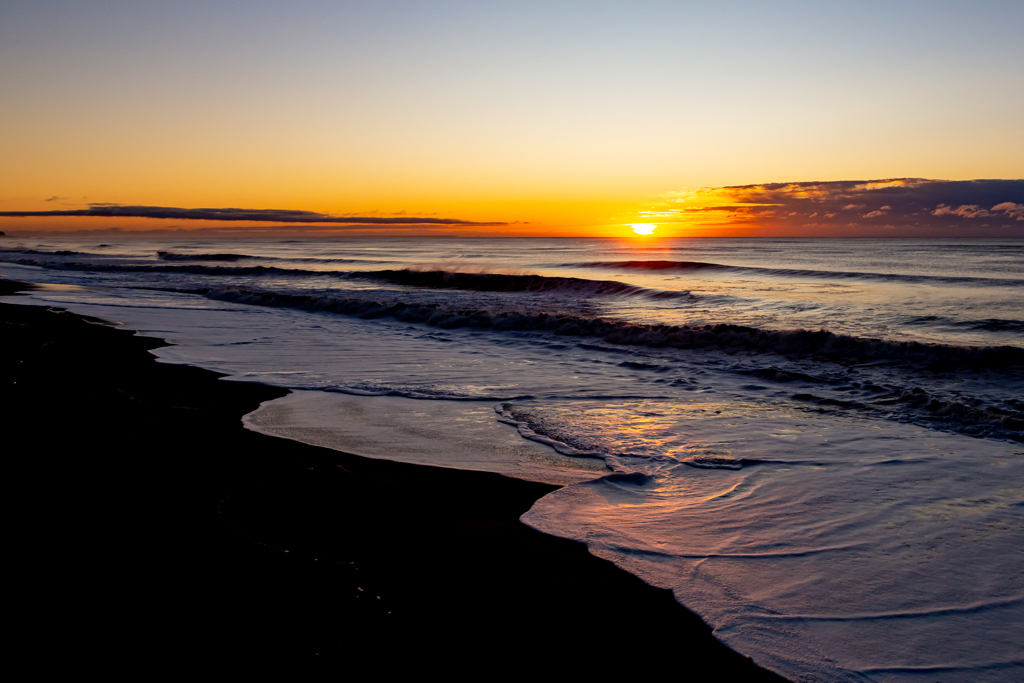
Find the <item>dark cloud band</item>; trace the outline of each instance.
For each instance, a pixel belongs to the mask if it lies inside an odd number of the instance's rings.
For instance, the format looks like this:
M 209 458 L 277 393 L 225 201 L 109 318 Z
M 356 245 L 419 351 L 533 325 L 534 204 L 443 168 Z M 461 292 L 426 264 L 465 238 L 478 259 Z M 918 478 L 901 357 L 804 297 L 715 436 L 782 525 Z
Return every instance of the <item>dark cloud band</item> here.
M 500 222 L 474 222 L 457 219 L 403 216 L 393 217 L 363 216 L 337 216 L 309 211 L 265 209 L 211 208 L 188 209 L 172 207 L 130 206 L 103 204 L 91 204 L 89 209 L 42 211 L 14 211 L 0 212 L 2 217 L 94 217 L 117 218 L 142 218 L 184 220 L 266 222 L 300 224 L 367 225 L 433 225 L 474 227 L 506 225 Z
M 888 234 L 951 236 L 987 235 L 992 236 L 1024 237 L 1024 180 L 983 180 L 953 181 L 902 178 L 861 181 L 779 183 L 708 188 L 681 195 L 670 195 L 664 205 L 645 213 L 647 219 L 694 223 L 704 217 L 707 225 L 739 226 L 798 234 Z

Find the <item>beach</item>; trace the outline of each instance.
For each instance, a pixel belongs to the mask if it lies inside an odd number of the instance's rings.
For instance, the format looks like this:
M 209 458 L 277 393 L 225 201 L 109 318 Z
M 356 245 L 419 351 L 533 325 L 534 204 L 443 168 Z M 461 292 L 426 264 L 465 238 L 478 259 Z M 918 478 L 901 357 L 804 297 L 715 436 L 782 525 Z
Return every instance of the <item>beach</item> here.
M 0 250 L 0 275 L 33 288 L 4 300 L 11 322 L 5 344 L 24 338 L 27 311 L 47 333 L 36 340 L 40 361 L 10 350 L 19 394 L 35 384 L 35 399 L 16 398 L 10 421 L 26 441 L 71 461 L 17 479 L 32 491 L 24 508 L 48 510 L 45 534 L 25 532 L 31 558 L 69 549 L 88 577 L 69 592 L 86 620 L 106 613 L 116 597 L 133 646 L 188 642 L 195 652 L 393 658 L 396 646 L 416 657 L 536 663 L 547 649 L 583 654 L 596 673 L 635 666 L 636 653 L 668 674 L 706 660 L 709 672 L 745 658 L 792 681 L 926 680 L 940 670 L 947 681 L 1009 680 L 1024 666 L 1017 637 L 1024 618 L 1020 565 L 1024 424 L 1020 241 L 676 240 L 648 246 L 588 239 L 200 240 L 161 238 L 103 242 L 68 238 L 14 240 Z
M 333 659 L 332 673 L 569 674 L 615 679 L 779 679 L 800 683 L 1003 683 L 1024 681 L 1024 155 L 1023 2 L 962 3 L 938 11 L 923 3 L 475 3 L 49 3 L 43 0 L 0 11 L 0 64 L 5 86 L 0 137 L 0 343 L 15 576 L 9 600 L 32 659 L 147 677 L 150 669 Z
M 717 642 L 701 620 L 676 603 L 669 591 L 656 589 L 587 552 L 582 544 L 540 534 L 517 520 L 536 500 L 557 487 L 492 475 L 371 460 L 257 434 L 242 428 L 241 416 L 286 391 L 259 384 L 219 381 L 216 373 L 186 366 L 157 363 L 149 351 L 162 343 L 76 315 L 40 307 L 2 304 L 5 406 L 25 484 L 16 495 L 30 519 L 16 532 L 25 557 L 25 580 L 38 587 L 38 611 L 25 615 L 51 650 L 115 662 L 125 650 L 200 662 L 209 657 L 229 662 L 313 657 L 403 656 L 413 652 L 458 668 L 515 652 L 513 666 L 535 664 L 554 647 L 574 669 L 642 666 L 648 670 L 669 663 L 637 653 L 609 656 L 600 649 L 604 632 L 643 623 L 645 642 L 686 659 L 694 676 L 733 674 L 745 680 L 780 680 Z M 18 286 L 6 280 L 5 296 Z

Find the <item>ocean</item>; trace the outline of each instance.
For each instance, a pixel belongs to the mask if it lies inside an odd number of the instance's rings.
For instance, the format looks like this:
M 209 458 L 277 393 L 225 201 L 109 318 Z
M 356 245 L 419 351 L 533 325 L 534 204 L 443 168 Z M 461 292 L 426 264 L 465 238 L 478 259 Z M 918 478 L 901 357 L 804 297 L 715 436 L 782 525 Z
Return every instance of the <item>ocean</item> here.
M 1024 677 L 1024 240 L 655 239 L 651 240 L 483 238 L 202 239 L 189 236 L 132 239 L 73 235 L 0 240 L 0 275 L 45 286 L 10 303 L 45 304 L 112 321 L 174 344 L 152 352 L 163 362 L 194 364 L 242 380 L 288 387 L 292 394 L 264 404 L 243 420 L 251 430 L 372 457 L 486 471 L 565 485 L 537 502 L 521 521 L 539 531 L 584 542 L 591 552 L 673 594 L 714 628 L 716 637 L 759 664 L 796 681 L 1011 681 Z M 594 635 L 642 647 L 645 624 L 621 624 Z

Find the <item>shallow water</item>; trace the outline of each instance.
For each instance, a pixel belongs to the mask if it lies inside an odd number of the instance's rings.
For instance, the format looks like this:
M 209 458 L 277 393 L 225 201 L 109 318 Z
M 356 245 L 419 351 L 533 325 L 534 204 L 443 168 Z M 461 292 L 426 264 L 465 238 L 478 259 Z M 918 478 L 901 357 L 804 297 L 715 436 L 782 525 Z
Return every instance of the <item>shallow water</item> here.
M 522 519 L 542 531 L 575 539 L 647 581 L 669 589 L 713 626 L 720 640 L 794 680 L 1017 680 L 1024 669 L 1024 499 L 1024 241 L 680 240 L 647 245 L 609 240 L 439 239 L 299 241 L 128 241 L 108 243 L 51 240 L 2 243 L 0 275 L 73 287 L 34 292 L 24 303 L 45 302 L 110 320 L 177 344 L 154 351 L 161 360 L 199 365 L 245 379 L 301 390 L 246 417 L 250 429 L 367 455 L 496 472 L 568 485 L 539 501 Z

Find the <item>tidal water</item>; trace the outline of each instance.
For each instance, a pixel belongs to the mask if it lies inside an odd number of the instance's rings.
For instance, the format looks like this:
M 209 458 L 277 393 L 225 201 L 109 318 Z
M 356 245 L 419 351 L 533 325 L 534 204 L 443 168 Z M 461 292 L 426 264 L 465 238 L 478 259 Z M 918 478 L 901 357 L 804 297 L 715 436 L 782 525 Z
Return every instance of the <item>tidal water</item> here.
M 44 303 L 110 320 L 175 344 L 153 352 L 163 361 L 192 364 L 294 390 L 244 419 L 256 431 L 370 456 L 489 471 L 566 485 L 537 502 L 522 520 L 543 532 L 574 539 L 653 585 L 669 588 L 731 647 L 792 680 L 1021 680 L 1024 674 L 1024 461 L 1024 240 L 795 240 L 402 239 L 262 240 L 170 238 L 103 241 L 77 238 L 7 239 L 0 242 L 0 275 L 48 285 L 14 302 Z M 643 641 L 643 624 L 613 630 L 632 644 Z

